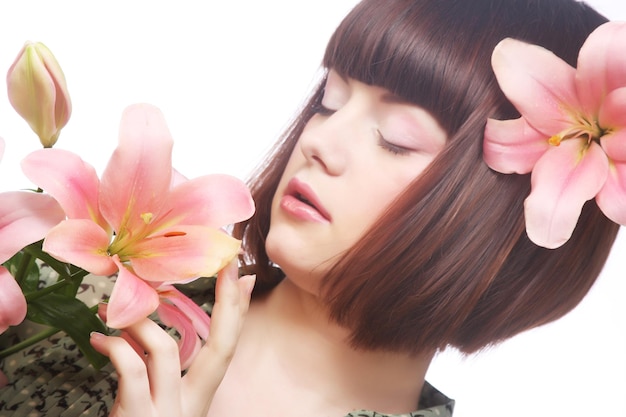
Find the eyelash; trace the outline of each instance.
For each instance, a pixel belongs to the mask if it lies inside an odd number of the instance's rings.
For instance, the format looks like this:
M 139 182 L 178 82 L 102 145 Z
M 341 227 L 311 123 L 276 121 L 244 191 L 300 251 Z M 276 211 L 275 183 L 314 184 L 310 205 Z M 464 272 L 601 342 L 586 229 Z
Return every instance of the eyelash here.
M 326 107 L 320 103 L 318 103 L 314 108 L 314 112 L 323 116 L 328 116 L 332 115 L 335 111 Z
M 394 144 L 386 140 L 380 131 L 381 130 L 375 129 L 378 137 L 378 145 L 382 148 L 391 153 L 395 155 L 408 155 L 411 151 L 410 149 L 400 146 Z
M 411 151 L 411 149 L 396 145 L 386 140 L 380 131 L 381 130 L 376 129 L 376 133 L 378 137 L 378 146 L 391 153 L 395 155 L 408 155 Z M 328 116 L 332 115 L 336 111 L 325 107 L 322 103 L 318 103 L 314 108 L 314 113 L 324 116 Z

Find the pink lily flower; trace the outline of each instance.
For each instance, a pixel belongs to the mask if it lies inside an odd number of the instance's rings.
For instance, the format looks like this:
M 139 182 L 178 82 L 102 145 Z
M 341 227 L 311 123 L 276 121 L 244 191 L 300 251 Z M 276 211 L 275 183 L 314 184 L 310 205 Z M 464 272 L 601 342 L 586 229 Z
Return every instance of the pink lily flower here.
M 6 261 L 26 246 L 42 239 L 48 231 L 65 219 L 65 214 L 57 202 L 49 195 L 27 191 L 9 191 L 0 194 L 0 264 Z
M 180 336 L 179 342 L 179 347 L 181 362 L 181 369 L 185 369 L 189 367 L 193 359 L 201 346 L 201 340 L 207 341 L 209 334 L 210 318 L 200 307 L 174 287 L 170 285 L 160 286 L 158 290 L 161 301 L 157 309 L 158 316 L 165 325 L 176 329 Z
M 65 214 L 57 202 L 48 195 L 38 193 L 22 191 L 0 193 L 0 263 L 3 263 L 26 246 L 43 238 L 49 230 L 65 218 Z M 0 266 L 0 333 L 4 332 L 10 325 L 17 325 L 25 319 L 27 305 L 24 296 L 19 286 L 6 268 Z M 4 141 L 0 137 L 0 158 L 4 151 Z
M 520 119 L 504 121 L 489 119 L 485 130 L 484 157 L 488 165 L 497 172 L 525 174 L 531 172 L 531 192 L 525 202 L 526 227 L 529 238 L 538 245 L 553 249 L 563 245 L 571 236 L 585 202 L 595 197 L 598 206 L 608 218 L 619 224 L 626 225 L 626 22 L 609 22 L 596 29 L 588 38 L 580 50 L 577 68 L 572 67 L 546 49 L 512 39 L 504 39 L 493 51 L 492 65 L 502 91 L 521 114 Z
M 71 263 L 97 275 L 109 275 L 119 271 L 107 308 L 107 325 L 114 328 L 124 328 L 154 312 L 159 304 L 159 287 L 164 284 L 189 281 L 202 276 L 212 276 L 225 266 L 239 251 L 240 242 L 221 230 L 223 226 L 244 220 L 253 214 L 254 206 L 247 187 L 238 179 L 224 175 L 209 175 L 189 180 L 184 179 L 171 168 L 172 139 L 162 114 L 157 108 L 143 103 L 128 107 L 122 116 L 118 146 L 99 180 L 93 168 L 71 152 L 55 149 L 43 149 L 30 154 L 22 163 L 23 172 L 36 184 L 58 200 L 69 218 L 50 231 L 44 240 L 44 250 L 59 260 Z
M 0 193 L 0 264 L 5 262 L 24 247 L 43 238 L 48 231 L 65 218 L 64 212 L 55 200 L 49 196 L 39 193 L 17 191 Z M 0 266 L 0 333 L 6 331 L 9 326 L 20 324 L 24 320 L 27 310 L 27 303 L 20 287 L 16 281 L 6 268 Z M 7 381 L 6 376 L 0 372 L 0 387 L 6 385 Z M 4 142 L 0 137 L 0 158 L 4 151 Z
M 169 327 L 173 327 L 179 334 L 178 340 L 181 369 L 187 369 L 200 349 L 202 344 L 201 340 L 207 340 L 209 335 L 210 317 L 195 303 L 171 285 L 162 285 L 157 288 L 159 303 L 156 311 L 162 323 Z M 143 349 L 130 337 L 123 331 L 121 335 L 139 354 L 144 354 Z M 134 301 L 132 292 L 123 292 L 122 296 L 128 304 Z M 98 313 L 103 320 L 107 321 L 107 306 L 101 306 Z M 119 274 L 127 274 L 123 269 Z
M 27 304 L 20 287 L 16 281 L 6 268 L 0 266 L 0 334 L 7 330 L 9 326 L 20 324 L 25 318 L 27 310 Z
M 49 196 L 39 193 L 19 191 L 0 193 L 0 263 L 4 263 L 23 248 L 28 245 L 44 238 L 47 232 L 65 218 L 64 212 L 55 200 Z M 0 266 L 0 333 L 4 332 L 9 326 L 21 323 L 25 319 L 27 308 L 26 301 L 21 289 L 16 281 L 6 268 Z

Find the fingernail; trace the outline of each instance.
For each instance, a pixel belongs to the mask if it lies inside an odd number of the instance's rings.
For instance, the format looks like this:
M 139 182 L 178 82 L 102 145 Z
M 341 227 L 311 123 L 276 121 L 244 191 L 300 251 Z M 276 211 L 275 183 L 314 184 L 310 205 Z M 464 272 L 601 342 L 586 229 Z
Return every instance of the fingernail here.
M 240 280 L 244 281 L 244 285 L 243 289 L 246 294 L 246 295 L 250 295 L 252 292 L 255 285 L 256 279 L 256 275 L 248 275 L 240 278 Z
M 98 315 L 101 319 L 103 321 L 106 323 L 107 317 L 107 304 L 105 303 L 99 303 L 98 308 Z
M 96 341 L 102 340 L 106 337 L 105 335 L 101 333 L 96 331 L 92 331 L 90 334 L 90 339 Z
M 234 259 L 230 261 L 230 262 L 224 269 L 223 273 L 225 273 L 230 280 L 235 282 L 238 281 L 238 264 L 236 259 Z

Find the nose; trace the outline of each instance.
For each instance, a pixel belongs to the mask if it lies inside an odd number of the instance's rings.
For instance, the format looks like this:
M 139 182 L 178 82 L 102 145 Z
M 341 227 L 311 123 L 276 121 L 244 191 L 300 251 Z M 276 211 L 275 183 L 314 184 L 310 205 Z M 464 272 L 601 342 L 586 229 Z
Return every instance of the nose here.
M 322 168 L 327 174 L 335 176 L 341 175 L 347 168 L 350 158 L 350 143 L 355 138 L 358 120 L 348 113 L 347 109 L 343 108 L 329 115 L 315 115 L 306 125 L 299 139 L 299 146 L 307 161 Z

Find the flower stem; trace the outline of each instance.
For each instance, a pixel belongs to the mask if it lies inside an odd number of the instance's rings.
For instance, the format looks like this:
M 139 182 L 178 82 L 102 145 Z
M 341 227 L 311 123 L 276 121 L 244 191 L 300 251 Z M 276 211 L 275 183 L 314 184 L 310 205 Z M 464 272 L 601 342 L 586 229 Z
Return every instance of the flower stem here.
M 68 285 L 71 283 L 64 278 L 56 283 L 42 289 L 32 292 L 28 293 L 24 295 L 28 303 L 29 302 L 35 300 L 55 291 L 58 289 Z
M 45 339 L 52 336 L 62 330 L 52 327 L 42 331 L 1 351 L 0 352 L 0 359 L 7 357 L 12 354 L 20 351 Z M 90 307 L 90 311 L 94 314 L 96 314 L 98 310 L 98 305 Z
M 32 264 L 36 260 L 29 252 L 24 252 L 21 258 L 15 275 L 15 279 L 17 283 L 21 285 L 26 276 L 26 274 Z
M 4 358 L 10 355 L 28 347 L 53 335 L 59 332 L 61 330 L 54 328 L 50 328 L 36 334 L 33 336 L 11 346 L 1 351 L 0 352 L 0 359 Z

